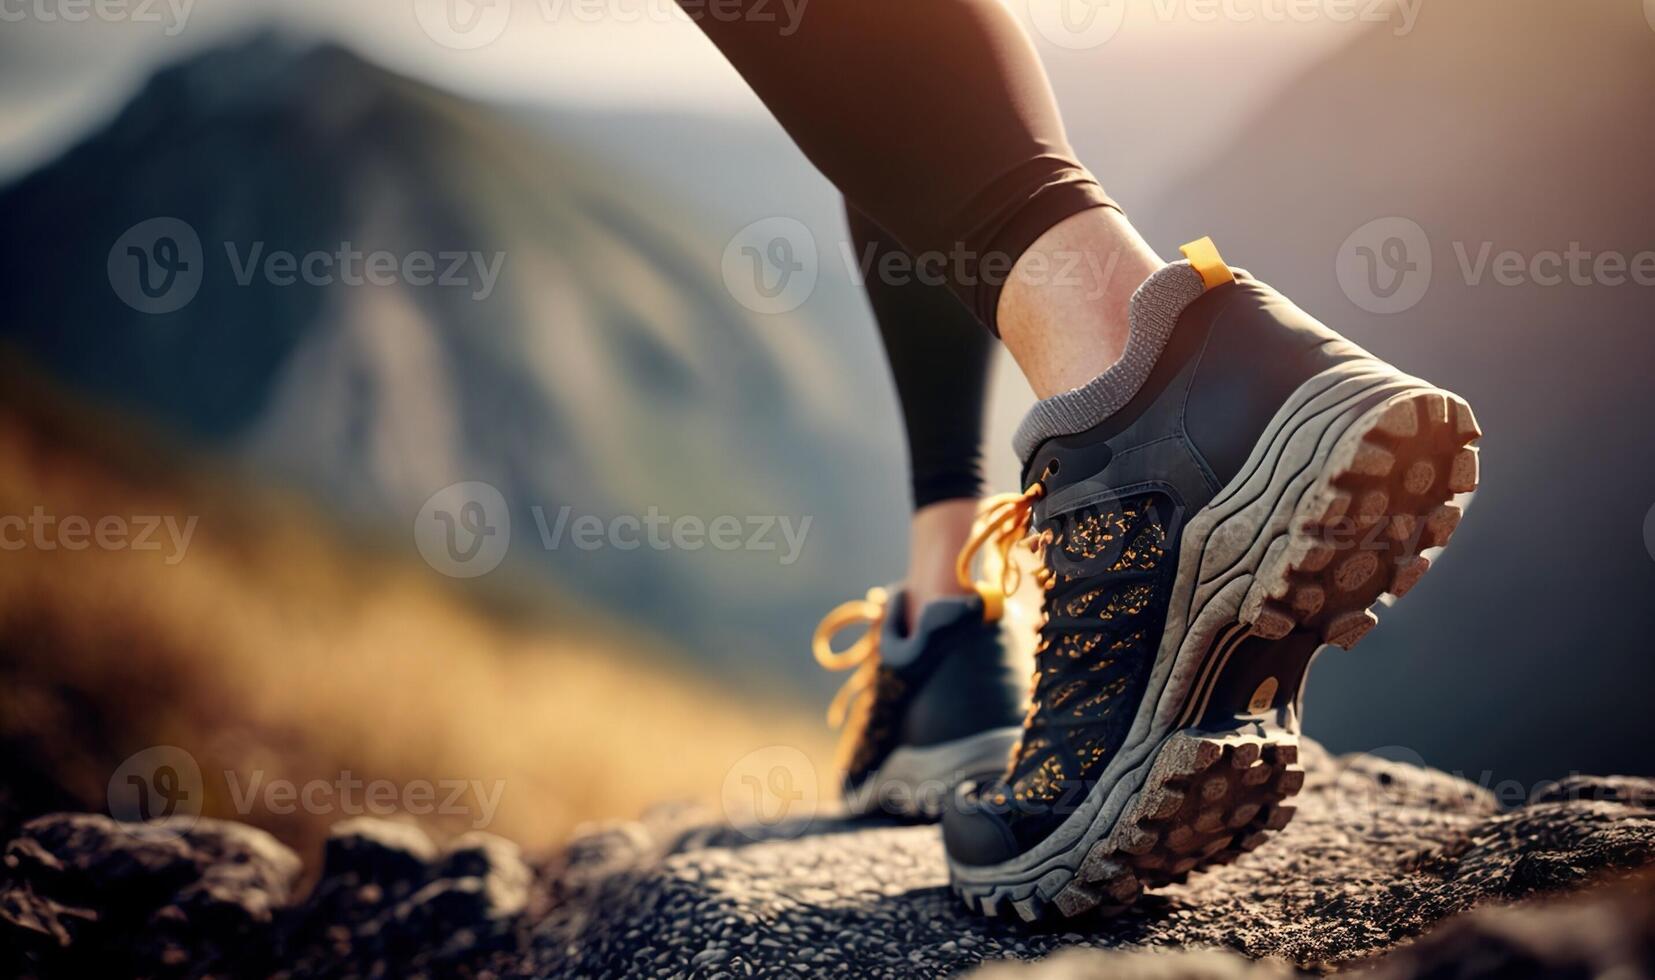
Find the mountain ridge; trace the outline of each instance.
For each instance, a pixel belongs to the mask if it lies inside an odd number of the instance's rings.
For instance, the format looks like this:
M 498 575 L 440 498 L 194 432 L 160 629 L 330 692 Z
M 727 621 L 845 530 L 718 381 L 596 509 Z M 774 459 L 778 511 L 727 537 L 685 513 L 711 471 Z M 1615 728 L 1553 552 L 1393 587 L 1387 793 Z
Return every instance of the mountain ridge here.
M 566 505 L 602 520 L 659 511 L 709 521 L 721 515 L 807 515 L 822 529 L 864 525 L 865 473 L 890 471 L 897 450 L 893 404 L 837 397 L 847 364 L 806 315 L 759 316 L 726 290 L 692 210 L 667 202 L 577 146 L 524 129 L 503 112 L 379 69 L 337 45 L 308 46 L 264 35 L 159 72 L 111 125 L 0 194 L 15 222 L 0 239 L 0 262 L 40 273 L 10 296 L 14 314 L 1 334 L 61 379 L 173 427 L 211 451 L 242 457 L 256 470 L 314 492 L 351 517 L 403 535 L 429 498 L 452 483 L 478 480 L 499 488 L 512 521 L 510 561 L 546 572 L 575 595 L 637 617 L 704 660 L 764 676 L 800 677 L 769 653 L 779 637 L 803 643 L 822 598 L 856 587 L 858 566 L 896 548 L 875 531 L 857 541 L 819 532 L 793 566 L 757 553 L 548 549 L 531 516 Z M 502 262 L 497 286 L 479 300 L 477 286 L 276 285 L 263 265 L 243 285 L 235 265 L 250 256 L 329 254 L 344 247 L 399 255 L 447 250 Z M 203 241 L 201 287 L 183 309 L 153 316 L 125 307 L 105 279 L 105 253 L 132 223 L 160 215 L 181 219 Z M 120 181 L 96 179 L 116 167 Z

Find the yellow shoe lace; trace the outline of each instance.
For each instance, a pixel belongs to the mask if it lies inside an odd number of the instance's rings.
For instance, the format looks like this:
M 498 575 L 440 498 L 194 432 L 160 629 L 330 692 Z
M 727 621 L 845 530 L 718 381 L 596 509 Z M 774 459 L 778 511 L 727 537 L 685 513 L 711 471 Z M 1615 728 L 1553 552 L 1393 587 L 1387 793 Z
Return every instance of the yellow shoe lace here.
M 846 602 L 829 612 L 817 626 L 812 642 L 812 651 L 817 662 L 828 671 L 855 670 L 832 700 L 827 713 L 828 725 L 843 728 L 836 763 L 841 772 L 849 767 L 871 711 L 873 698 L 869 696 L 876 682 L 880 663 L 879 638 L 888 605 L 888 595 L 883 588 L 869 589 L 865 599 Z M 856 626 L 866 626 L 865 632 L 844 651 L 833 650 L 832 640 L 841 631 Z
M 1012 557 L 1012 550 L 1025 542 L 1037 556 L 1052 539 L 1050 533 L 1031 535 L 1033 506 L 1044 496 L 1044 487 L 1036 482 L 1020 494 L 1007 493 L 987 498 L 982 502 L 971 535 L 957 558 L 956 573 L 961 586 L 975 590 L 983 599 L 986 621 L 992 622 L 1004 615 L 1007 598 L 1016 592 L 1021 580 L 1021 568 Z M 1052 573 L 1041 563 L 1034 572 L 1036 581 L 1044 591 L 1052 587 Z M 1008 781 L 1022 752 L 1021 741 L 1008 757 L 1003 779 Z M 1028 713 L 1024 722 L 1025 730 L 1037 707 L 1032 692 L 1039 677 L 1038 670 L 1031 680 Z M 982 556 L 982 579 L 973 579 L 972 566 L 980 552 Z M 1043 601 L 1037 631 L 1044 626 L 1046 611 Z M 1004 803 L 1003 794 L 996 801 Z
M 843 728 L 836 765 L 843 771 L 850 765 L 872 709 L 872 691 L 877 681 L 880 663 L 879 638 L 890 598 L 883 588 L 873 588 L 864 599 L 845 602 L 828 613 L 819 623 L 812 639 L 812 652 L 818 664 L 828 671 L 854 671 L 834 697 L 827 712 L 828 725 Z M 1022 572 L 1010 553 L 1021 542 L 1028 539 L 1035 550 L 1044 542 L 1040 536 L 1028 537 L 1033 507 L 1045 492 L 1038 482 L 1020 494 L 1010 493 L 991 496 L 982 501 L 970 535 L 957 560 L 956 571 L 960 584 L 982 596 L 985 622 L 996 622 L 1004 615 L 1006 597 L 1017 590 Z M 866 631 L 844 651 L 833 650 L 832 640 L 840 631 L 862 625 Z M 973 579 L 972 566 L 982 552 L 982 580 Z M 1035 575 L 1045 577 L 1043 568 Z
M 1012 557 L 1012 550 L 1020 543 L 1028 541 L 1037 549 L 1041 541 L 1029 536 L 1033 506 L 1044 494 L 1043 485 L 1035 483 L 1022 492 L 994 495 L 982 501 L 970 535 L 956 561 L 956 575 L 961 586 L 975 590 L 983 600 L 985 621 L 994 622 L 1003 616 L 1007 597 L 1016 591 L 1021 579 L 1021 568 Z M 980 552 L 982 577 L 974 578 L 972 568 Z

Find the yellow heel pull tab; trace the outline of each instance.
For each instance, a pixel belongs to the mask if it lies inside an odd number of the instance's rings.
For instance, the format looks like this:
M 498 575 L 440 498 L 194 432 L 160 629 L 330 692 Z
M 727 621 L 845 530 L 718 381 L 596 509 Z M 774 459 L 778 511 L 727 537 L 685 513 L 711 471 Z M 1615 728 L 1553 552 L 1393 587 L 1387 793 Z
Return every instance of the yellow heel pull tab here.
M 1220 255 L 1215 244 L 1210 237 L 1204 237 L 1181 247 L 1181 251 L 1202 278 L 1206 289 L 1210 290 L 1224 284 L 1233 282 L 1235 277 Z

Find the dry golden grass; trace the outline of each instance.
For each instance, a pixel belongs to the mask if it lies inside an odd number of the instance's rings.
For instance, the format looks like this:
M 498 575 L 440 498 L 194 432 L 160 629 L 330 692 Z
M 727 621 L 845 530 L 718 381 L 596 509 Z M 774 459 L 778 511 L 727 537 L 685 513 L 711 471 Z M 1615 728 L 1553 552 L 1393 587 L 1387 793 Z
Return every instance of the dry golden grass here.
M 166 565 L 166 551 L 0 551 L 0 743 L 91 808 L 103 807 L 105 786 L 122 758 L 152 745 L 179 745 L 196 757 L 205 776 L 205 813 L 255 822 L 308 851 L 341 812 L 236 812 L 225 771 L 245 782 L 258 769 L 269 779 L 335 781 L 345 770 L 362 779 L 505 781 L 492 829 L 531 847 L 551 846 L 587 819 L 633 816 L 657 802 L 688 798 L 715 802 L 732 763 L 758 747 L 787 743 L 825 761 L 828 732 L 796 704 L 739 702 L 615 631 L 573 626 L 557 630 L 494 616 L 415 563 L 342 541 L 296 502 L 181 468 L 126 439 L 102 435 L 10 378 L 0 399 L 0 515 L 28 515 L 37 504 L 54 516 L 196 515 L 200 519 L 184 560 Z M 466 829 L 473 812 L 434 821 L 437 832 Z

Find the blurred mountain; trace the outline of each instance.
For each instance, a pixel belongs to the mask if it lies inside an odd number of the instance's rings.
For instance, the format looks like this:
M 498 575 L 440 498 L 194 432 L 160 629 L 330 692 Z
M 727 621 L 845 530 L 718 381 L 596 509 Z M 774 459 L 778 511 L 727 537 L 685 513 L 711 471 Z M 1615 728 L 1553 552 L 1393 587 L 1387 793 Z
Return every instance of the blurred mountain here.
M 870 472 L 889 473 L 890 490 L 900 491 L 891 396 L 865 397 L 873 383 L 844 387 L 848 357 L 807 314 L 759 315 L 738 304 L 720 279 L 722 236 L 710 242 L 700 219 L 571 141 L 532 132 L 507 112 L 455 98 L 367 63 L 341 48 L 298 46 L 264 35 L 160 71 L 111 124 L 51 164 L 0 193 L 0 266 L 8 277 L 0 336 L 57 378 L 112 405 L 156 420 L 267 477 L 289 481 L 407 543 L 416 514 L 433 493 L 457 481 L 483 480 L 499 488 L 511 515 L 511 562 L 552 571 L 569 591 L 725 664 L 799 673 L 774 647 L 803 639 L 825 601 L 866 584 L 866 563 L 898 567 L 897 541 L 877 524 L 902 515 L 864 515 Z M 556 550 L 543 547 L 540 522 L 552 526 L 566 505 L 570 516 L 736 516 L 748 538 L 750 516 L 812 521 L 796 564 L 781 563 L 789 544 L 772 527 L 767 551 L 577 549 L 566 534 Z M 175 312 L 139 312 L 117 295 L 109 269 L 131 227 L 160 216 L 182 220 L 201 242 L 200 290 Z M 285 283 L 261 264 L 277 253 L 320 254 L 318 273 L 362 276 L 371 252 L 434 253 L 434 275 L 448 271 L 450 253 L 468 256 L 457 284 L 419 284 L 397 272 L 386 285 Z M 892 439 L 868 441 L 865 431 L 892 431 Z M 864 526 L 864 538 L 829 530 Z
M 1413 33 L 1399 37 L 1385 24 L 1294 82 L 1264 113 L 1242 122 L 1232 146 L 1199 164 L 1156 205 L 1133 213 L 1159 247 L 1211 233 L 1230 262 L 1249 268 L 1376 353 L 1467 396 L 1484 426 L 1483 487 L 1444 561 L 1353 657 L 1325 657 L 1316 670 L 1306 725 L 1337 750 L 1391 746 L 1445 768 L 1526 782 L 1562 770 L 1654 772 L 1655 760 L 1633 727 L 1655 685 L 1648 638 L 1655 629 L 1655 540 L 1644 530 L 1655 499 L 1655 392 L 1647 378 L 1655 356 L 1655 286 L 1632 284 L 1536 285 L 1526 263 L 1540 255 L 1542 277 L 1557 271 L 1543 253 L 1636 256 L 1655 247 L 1655 128 L 1649 125 L 1649 93 L 1655 90 L 1655 35 L 1638 4 L 1557 4 L 1541 0 L 1458 0 L 1425 5 Z M 1369 313 L 1409 266 L 1418 305 L 1392 313 Z M 1523 257 L 1522 285 L 1501 285 L 1492 265 L 1508 249 Z M 1411 221 L 1423 232 L 1404 254 L 1399 222 L 1369 226 L 1386 217 Z M 1358 248 L 1391 260 L 1369 270 Z
M 314 857 L 332 823 L 362 812 L 363 797 L 321 797 L 294 808 L 252 786 L 341 785 L 344 781 L 477 779 L 501 787 L 487 816 L 477 796 L 457 807 L 403 806 L 403 816 L 444 837 L 486 824 L 532 848 L 560 842 L 577 825 L 678 799 L 709 800 L 735 760 L 778 741 L 823 758 L 830 738 L 814 712 L 783 696 L 757 700 L 672 656 L 645 633 L 594 608 L 547 602 L 529 610 L 448 588 L 405 549 L 388 551 L 340 529 L 327 512 L 299 494 L 271 490 L 94 407 L 0 360 L 0 514 L 110 520 L 133 547 L 7 547 L 0 563 L 0 836 L 33 816 L 59 809 L 94 810 L 130 819 L 146 811 L 147 790 L 129 790 L 162 767 L 181 777 L 169 791 L 168 811 L 246 820 Z

